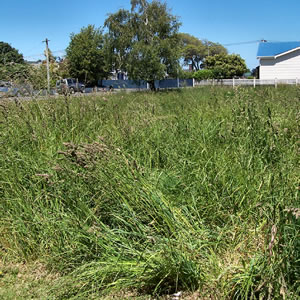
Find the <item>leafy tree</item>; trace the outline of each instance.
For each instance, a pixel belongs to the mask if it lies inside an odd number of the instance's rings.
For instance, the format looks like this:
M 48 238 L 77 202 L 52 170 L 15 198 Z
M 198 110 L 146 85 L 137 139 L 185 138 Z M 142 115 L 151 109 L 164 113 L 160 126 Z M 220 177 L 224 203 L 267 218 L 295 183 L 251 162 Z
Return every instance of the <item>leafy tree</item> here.
M 0 78 L 1 80 L 10 81 L 23 81 L 26 77 L 28 74 L 28 66 L 26 65 L 22 54 L 19 53 L 17 49 L 13 48 L 12 46 L 7 43 L 3 42 L 0 42 Z
M 100 79 L 106 77 L 107 73 L 105 70 L 104 59 L 104 38 L 101 29 L 97 28 L 96 29 L 93 25 L 89 25 L 81 29 L 80 33 L 76 34 L 72 33 L 70 43 L 66 50 L 69 68 L 70 75 L 77 78 L 81 81 L 83 81 L 89 84 L 95 84 Z
M 132 43 L 134 36 L 134 29 L 132 25 L 131 15 L 129 11 L 122 9 L 117 12 L 117 13 L 109 15 L 104 24 L 104 26 L 108 28 L 109 32 L 105 36 L 105 61 L 108 69 L 113 71 L 126 70 L 129 54 L 132 48 Z
M 189 34 L 185 33 L 180 33 L 180 37 L 182 46 L 182 54 L 184 61 L 185 65 L 191 64 L 192 66 L 192 70 L 199 70 L 203 59 L 204 59 L 205 55 L 205 47 L 203 43 L 200 40 L 193 36 Z
M 228 53 L 227 49 L 223 46 L 221 44 L 212 42 L 207 40 L 204 40 L 202 41 L 205 46 L 205 58 L 209 56 L 219 55 L 220 54 L 224 54 L 224 55 L 228 54 Z
M 179 68 L 179 61 L 180 53 L 178 31 L 180 24 L 175 16 L 169 13 L 166 4 L 156 0 L 149 2 L 145 0 L 131 0 L 131 12 L 122 10 L 109 16 L 105 23 L 108 28 L 107 47 L 110 51 L 112 60 L 109 64 L 111 69 L 121 69 L 128 72 L 129 77 L 134 80 L 145 80 L 149 83 L 152 90 L 155 90 L 154 80 L 162 79 L 168 76 L 177 76 Z
M 21 64 L 13 63 L 14 62 L 4 65 L 0 65 L 0 80 L 8 81 L 17 82 L 17 83 L 22 82 L 27 78 L 29 69 L 29 66 L 25 64 Z
M 227 50 L 222 45 L 206 40 L 202 41 L 195 37 L 189 34 L 185 33 L 180 33 L 179 37 L 180 36 L 182 48 L 182 56 L 186 65 L 190 64 L 192 65 L 192 69 L 197 71 L 200 70 L 206 57 L 215 55 L 220 54 L 227 54 Z
M 132 11 L 137 8 L 138 8 L 139 13 L 141 13 L 147 8 L 148 4 L 147 0 L 131 0 L 131 9 Z
M 213 70 L 215 74 L 215 78 L 232 78 L 236 76 L 242 76 L 248 70 L 244 59 L 243 59 L 238 55 L 234 54 L 228 55 L 222 54 L 218 54 L 220 55 L 211 56 L 207 57 L 204 63 L 205 68 L 211 70 Z
M 17 49 L 13 48 L 12 46 L 7 43 L 3 42 L 0 42 L 0 65 L 5 65 L 11 63 L 25 64 L 24 60 L 23 55 L 19 53 Z

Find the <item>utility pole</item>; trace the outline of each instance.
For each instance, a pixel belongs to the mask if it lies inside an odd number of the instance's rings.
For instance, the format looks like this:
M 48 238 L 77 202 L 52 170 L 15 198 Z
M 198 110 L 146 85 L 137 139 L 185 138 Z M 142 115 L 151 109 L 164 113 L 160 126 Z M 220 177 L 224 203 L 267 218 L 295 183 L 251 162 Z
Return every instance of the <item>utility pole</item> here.
M 208 56 L 210 56 L 209 42 L 207 40 L 206 45 L 207 43 Z
M 47 90 L 49 96 L 50 94 L 50 79 L 49 64 L 49 52 L 48 43 L 49 41 L 46 37 L 45 41 L 42 42 L 45 42 L 46 46 L 46 56 L 47 72 Z

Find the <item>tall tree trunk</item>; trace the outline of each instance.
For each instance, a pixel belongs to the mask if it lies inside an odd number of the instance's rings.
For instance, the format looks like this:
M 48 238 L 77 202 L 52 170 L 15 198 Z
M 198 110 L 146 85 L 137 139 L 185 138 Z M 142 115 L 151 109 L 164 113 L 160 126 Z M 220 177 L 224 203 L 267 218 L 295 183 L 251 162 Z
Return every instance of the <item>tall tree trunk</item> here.
M 192 60 L 192 70 L 194 71 L 196 68 L 194 60 Z

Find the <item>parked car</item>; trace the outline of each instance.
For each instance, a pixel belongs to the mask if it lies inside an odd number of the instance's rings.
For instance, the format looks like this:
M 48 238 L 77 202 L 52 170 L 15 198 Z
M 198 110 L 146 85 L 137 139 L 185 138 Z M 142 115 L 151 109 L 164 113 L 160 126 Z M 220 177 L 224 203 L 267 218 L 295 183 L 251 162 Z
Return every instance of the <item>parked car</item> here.
M 1 88 L 6 87 L 11 87 L 11 83 L 7 81 L 4 81 L 0 80 L 0 86 Z
M 13 86 L 12 83 L 5 81 L 0 81 L 0 97 L 15 97 L 20 95 L 20 91 L 19 88 Z
M 57 81 L 56 84 L 56 88 L 58 93 L 61 94 L 65 93 L 65 92 L 73 94 L 73 93 L 78 92 L 84 93 L 85 89 L 85 85 L 81 83 L 77 80 L 73 78 L 65 78 L 67 79 L 62 79 Z

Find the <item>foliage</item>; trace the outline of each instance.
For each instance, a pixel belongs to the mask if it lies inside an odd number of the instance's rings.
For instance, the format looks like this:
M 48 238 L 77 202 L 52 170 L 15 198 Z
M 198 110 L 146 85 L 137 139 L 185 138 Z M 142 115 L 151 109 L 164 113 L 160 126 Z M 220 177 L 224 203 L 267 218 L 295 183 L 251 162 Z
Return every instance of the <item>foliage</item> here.
M 104 56 L 104 38 L 102 32 L 102 30 L 92 25 L 88 25 L 88 26 L 81 29 L 80 33 L 76 34 L 72 33 L 70 37 L 71 39 L 70 43 L 66 50 L 69 70 L 71 76 L 77 78 L 81 81 L 90 84 L 96 84 L 98 80 L 106 77 L 107 73 L 105 69 Z
M 1 80 L 8 81 L 10 81 L 16 83 L 24 82 L 29 75 L 30 68 L 28 65 L 21 63 L 23 64 L 15 63 L 11 63 L 7 65 L 0 65 L 0 76 Z
M 233 54 L 228 55 L 220 54 L 221 55 L 210 56 L 205 59 L 204 65 L 206 69 L 212 70 L 215 74 L 215 78 L 232 78 L 236 76 L 242 76 L 248 70 L 245 61 L 239 55 Z
M 212 71 L 214 70 L 205 69 L 203 70 L 199 70 L 194 73 L 193 78 L 196 78 L 194 79 L 201 81 L 199 80 L 213 79 L 215 75 L 216 74 Z
M 6 43 L 0 42 L 0 78 L 5 81 L 13 82 L 14 86 L 18 87 L 25 86 L 31 89 L 33 88 L 39 90 L 47 88 L 47 79 L 46 60 L 43 61 L 41 65 L 37 66 L 32 66 L 26 63 L 23 58 L 23 55 L 18 53 L 18 50 L 14 49 L 10 45 Z M 54 88 L 56 80 L 60 77 L 59 65 L 56 61 L 56 59 L 49 48 L 49 56 L 50 78 L 51 80 L 50 85 Z
M 12 46 L 7 43 L 3 42 L 0 41 L 0 66 L 5 65 L 10 63 L 23 64 L 24 64 L 24 60 L 23 55 L 19 53 L 17 49 L 13 48 Z
M 109 31 L 107 37 L 107 48 L 109 51 L 107 55 L 111 58 L 109 65 L 112 70 L 121 69 L 128 72 L 129 77 L 134 80 L 146 80 L 150 85 L 151 89 L 155 89 L 154 81 L 158 79 L 164 79 L 166 75 L 175 76 L 178 74 L 179 66 L 179 42 L 177 33 L 180 25 L 176 17 L 169 13 L 166 5 L 158 1 L 153 1 L 150 3 L 144 0 L 132 1 L 132 8 L 131 12 L 123 10 L 109 16 L 105 23 Z
M 257 68 L 253 68 L 251 71 L 251 75 L 255 78 L 259 78 L 259 67 L 255 67 Z
M 73 77 L 70 75 L 69 66 L 69 62 L 67 58 L 66 58 L 59 60 L 57 64 L 58 66 L 58 70 L 57 70 L 59 78 L 59 79 L 64 78 L 68 78 Z
M 0 42 L 0 79 L 6 81 L 11 81 L 18 82 L 24 80 L 28 75 L 28 68 L 25 64 L 25 62 L 23 58 L 23 55 L 19 53 L 17 49 L 13 48 L 12 46 L 7 43 L 3 42 Z
M 211 56 L 219 54 L 227 54 L 227 49 L 220 44 L 211 42 L 206 40 L 202 41 L 195 37 L 189 34 L 185 33 L 180 33 L 180 38 L 182 46 L 182 56 L 186 65 L 192 64 L 192 69 L 198 71 L 202 66 L 203 62 L 207 56 Z
M 283 294 L 288 299 L 297 299 L 299 294 L 300 258 L 299 232 L 300 228 L 299 187 L 299 87 L 279 87 L 275 89 L 270 87 L 246 88 L 207 87 L 160 93 L 125 93 L 100 96 L 49 99 L 44 101 L 2 102 L 0 108 L 0 183 L 0 255 L 2 263 L 20 261 L 23 267 L 37 260 L 50 271 L 57 273 L 49 289 L 43 289 L 41 299 L 125 299 L 126 292 L 149 299 L 146 295 L 170 294 L 183 290 L 183 300 L 189 292 L 198 294 L 191 299 L 206 299 L 213 295 L 217 299 L 281 299 Z M 1 269 L 0 287 L 6 296 L 11 285 L 2 285 L 10 275 Z M 26 289 L 26 277 L 19 278 L 18 289 Z M 39 292 L 35 282 L 34 293 Z
M 34 89 L 39 90 L 47 89 L 47 71 L 46 62 L 45 62 L 41 64 L 42 65 L 32 67 L 30 68 L 29 75 L 27 81 L 31 84 Z M 58 63 L 54 62 L 50 62 L 49 66 L 50 82 L 50 87 L 55 87 L 56 81 L 61 78 L 59 71 L 59 67 Z
M 117 12 L 113 14 L 109 15 L 105 22 L 104 26 L 108 28 L 109 32 L 105 36 L 105 59 L 108 69 L 113 71 L 126 70 L 127 68 L 128 59 L 130 52 L 132 48 L 132 41 L 134 37 L 134 30 L 133 25 L 131 19 L 131 15 L 129 11 L 122 9 Z
M 179 77 L 183 79 L 190 79 L 194 78 L 194 79 L 199 81 L 208 79 L 212 79 L 215 78 L 215 74 L 213 70 L 203 69 L 202 70 L 194 71 L 195 72 L 187 71 L 182 71 L 179 73 Z
M 181 79 L 192 79 L 194 77 L 194 73 L 196 72 L 186 71 L 181 69 L 179 72 L 178 77 Z
M 47 89 L 48 84 L 47 81 L 47 69 L 46 52 L 45 54 L 45 59 L 41 61 L 41 65 L 30 66 L 27 78 L 26 79 L 26 83 L 30 84 L 34 90 L 42 90 Z M 58 62 L 56 57 L 52 55 L 52 51 L 48 48 L 49 67 L 50 81 L 50 88 L 54 88 L 57 80 L 68 75 L 68 71 L 67 73 L 66 70 L 64 61 Z

